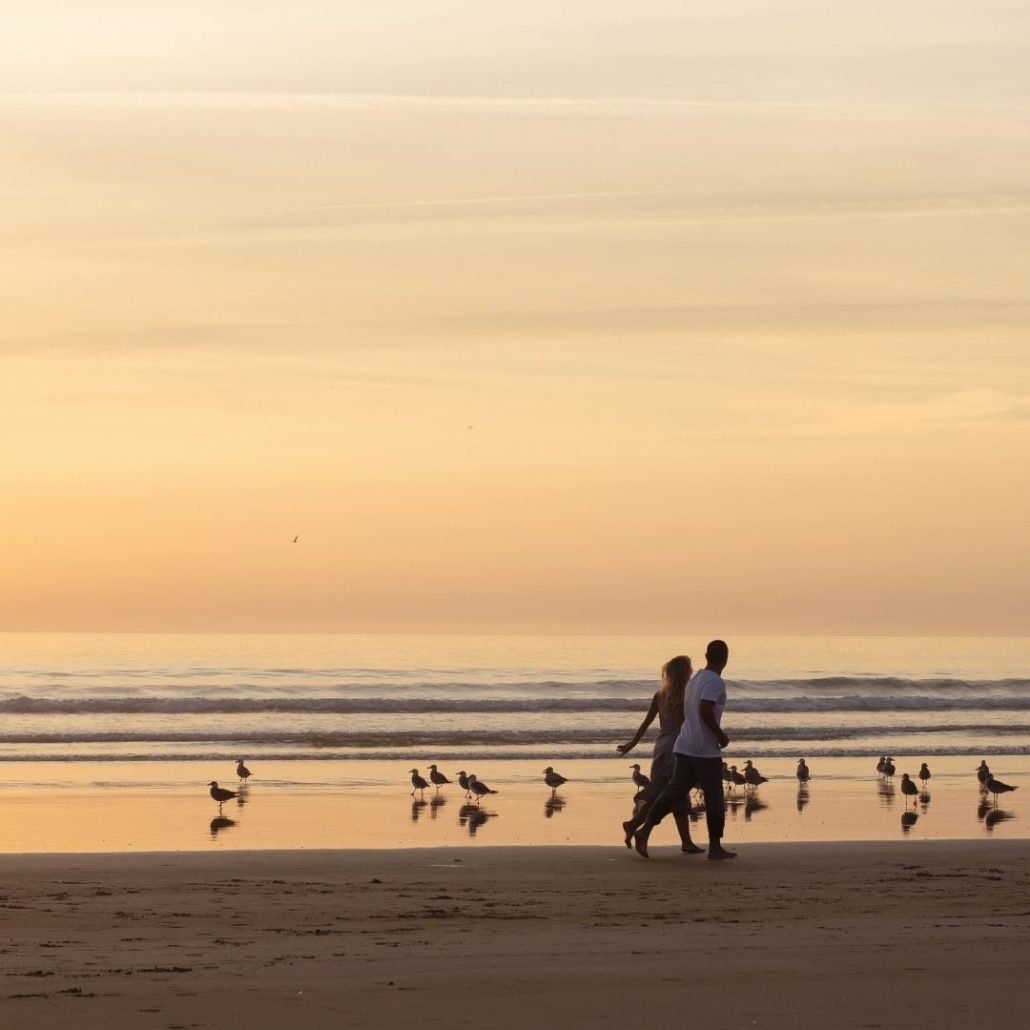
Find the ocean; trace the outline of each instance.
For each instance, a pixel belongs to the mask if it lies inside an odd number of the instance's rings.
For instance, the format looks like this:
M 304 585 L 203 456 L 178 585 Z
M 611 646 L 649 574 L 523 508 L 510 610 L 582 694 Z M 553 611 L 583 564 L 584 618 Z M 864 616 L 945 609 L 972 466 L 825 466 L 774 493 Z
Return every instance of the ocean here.
M 679 652 L 701 661 L 704 636 L 214 635 L 0 634 L 0 762 L 35 762 L 220 760 L 227 754 L 280 761 L 374 760 L 421 764 L 428 760 L 579 759 L 608 757 L 635 729 L 658 682 L 660 664 Z M 877 756 L 886 752 L 987 757 L 1030 753 L 1030 638 L 731 637 L 726 725 L 734 746 L 754 758 Z
M 9 634 L 0 639 L 0 852 L 61 852 L 146 850 L 447 847 L 459 844 L 609 844 L 623 854 L 620 825 L 632 808 L 631 763 L 650 764 L 648 740 L 626 757 L 615 751 L 639 726 L 665 660 L 681 652 L 700 660 L 705 636 L 87 635 Z M 1005 794 L 999 806 L 980 792 L 974 769 L 985 758 L 997 776 L 1018 786 L 1030 782 L 1030 639 L 729 637 L 726 761 L 739 766 L 750 758 L 769 781 L 756 792 L 727 795 L 728 837 L 731 842 L 1028 836 L 1021 793 Z M 455 785 L 412 793 L 411 769 L 427 774 L 431 762 L 453 781 L 461 770 L 474 773 L 498 792 L 472 804 Z M 874 772 L 882 754 L 896 756 L 899 776 L 930 761 L 934 777 L 915 801 Z M 211 780 L 240 793 L 222 808 L 208 794 Z M 570 782 L 554 793 L 542 781 L 547 766 L 555 766 Z M 799 756 L 808 759 L 813 781 L 800 787 L 793 772 Z M 246 786 L 236 782 L 239 757 L 255 772 Z

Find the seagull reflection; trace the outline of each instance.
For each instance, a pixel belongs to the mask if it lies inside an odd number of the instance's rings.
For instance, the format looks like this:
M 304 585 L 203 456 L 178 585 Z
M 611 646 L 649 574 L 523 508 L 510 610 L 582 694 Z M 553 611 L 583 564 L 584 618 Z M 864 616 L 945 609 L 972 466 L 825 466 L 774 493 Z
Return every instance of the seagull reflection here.
M 918 794 L 918 800 L 924 813 L 926 812 L 931 801 L 931 796 L 928 790 L 924 789 Z
M 908 833 L 915 824 L 918 819 L 918 814 L 914 811 L 909 810 L 904 813 L 901 818 L 901 825 L 903 833 Z
M 980 822 L 984 820 L 986 815 L 992 810 L 992 804 L 983 796 L 977 807 L 977 818 Z
M 726 797 L 726 807 L 732 817 L 736 817 L 739 808 L 744 804 L 743 799 L 733 795 Z M 696 810 L 692 808 L 690 814 L 692 819 L 697 820 Z
M 448 802 L 444 795 L 436 794 L 431 799 L 429 803 L 430 809 L 430 815 L 431 819 L 435 819 L 437 816 L 437 810 Z
M 800 814 L 809 802 L 809 790 L 806 783 L 800 783 L 797 792 L 797 810 Z
M 211 820 L 209 826 L 211 839 L 215 839 L 219 832 L 237 825 L 236 821 L 227 817 L 219 816 Z
M 565 807 L 567 803 L 566 799 L 561 795 L 556 794 L 545 801 L 545 817 L 550 818 L 556 813 L 561 812 Z
M 423 809 L 427 807 L 430 803 L 423 800 L 417 799 L 412 801 L 411 808 L 411 821 L 416 823 L 419 819 Z
M 994 826 L 1001 822 L 1015 818 L 1015 813 L 991 807 L 984 817 L 984 822 L 988 831 L 993 830 Z
M 238 788 L 236 802 L 238 807 L 242 809 L 249 801 L 249 788 L 245 782 Z
M 487 811 L 477 804 L 464 804 L 459 811 L 459 825 L 468 827 L 469 835 L 474 837 L 479 827 L 486 823 L 489 819 L 495 817 L 496 813 Z
M 745 821 L 750 821 L 753 814 L 764 810 L 769 807 L 768 803 L 761 800 L 752 792 L 747 798 L 745 802 L 744 809 Z
M 883 804 L 887 807 L 891 807 L 895 800 L 896 789 L 894 783 L 887 779 L 883 779 L 877 785 L 878 793 Z

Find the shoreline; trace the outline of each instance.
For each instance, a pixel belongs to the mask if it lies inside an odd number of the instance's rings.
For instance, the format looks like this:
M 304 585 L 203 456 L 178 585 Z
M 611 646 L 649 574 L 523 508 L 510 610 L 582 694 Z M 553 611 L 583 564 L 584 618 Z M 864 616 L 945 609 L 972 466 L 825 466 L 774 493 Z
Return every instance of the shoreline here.
M 648 862 L 620 847 L 477 847 L 420 849 L 15 855 L 0 856 L 0 925 L 5 1011 L 11 1024 L 31 1030 L 73 1024 L 85 1030 L 109 1026 L 222 1028 L 233 1024 L 263 1030 L 285 1025 L 387 1027 L 420 1025 L 589 1028 L 611 1019 L 637 1026 L 641 1020 L 703 1019 L 717 1026 L 799 1027 L 1021 1027 L 1030 920 L 1030 841 L 943 842 L 910 841 L 748 844 L 734 862 L 712 862 L 659 845 Z

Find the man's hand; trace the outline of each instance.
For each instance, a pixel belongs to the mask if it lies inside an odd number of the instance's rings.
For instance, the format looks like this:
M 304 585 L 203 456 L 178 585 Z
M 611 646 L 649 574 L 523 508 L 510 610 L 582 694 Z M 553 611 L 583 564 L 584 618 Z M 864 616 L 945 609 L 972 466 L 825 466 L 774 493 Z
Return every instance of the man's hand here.
M 717 739 L 720 749 L 725 749 L 729 745 L 730 741 L 727 735 L 720 729 L 717 735 Z
M 620 754 L 625 754 L 632 750 L 635 745 L 632 743 L 623 744 L 617 745 L 616 749 Z

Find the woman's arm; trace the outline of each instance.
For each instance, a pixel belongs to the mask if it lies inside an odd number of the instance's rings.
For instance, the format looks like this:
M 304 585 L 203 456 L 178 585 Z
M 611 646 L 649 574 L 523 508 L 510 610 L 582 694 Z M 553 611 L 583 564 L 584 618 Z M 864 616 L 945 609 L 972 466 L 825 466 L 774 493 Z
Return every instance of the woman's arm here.
M 656 693 L 652 698 L 648 711 L 643 721 L 631 741 L 617 746 L 617 751 L 623 754 L 629 753 L 639 742 L 657 715 L 659 708 L 658 694 Z

